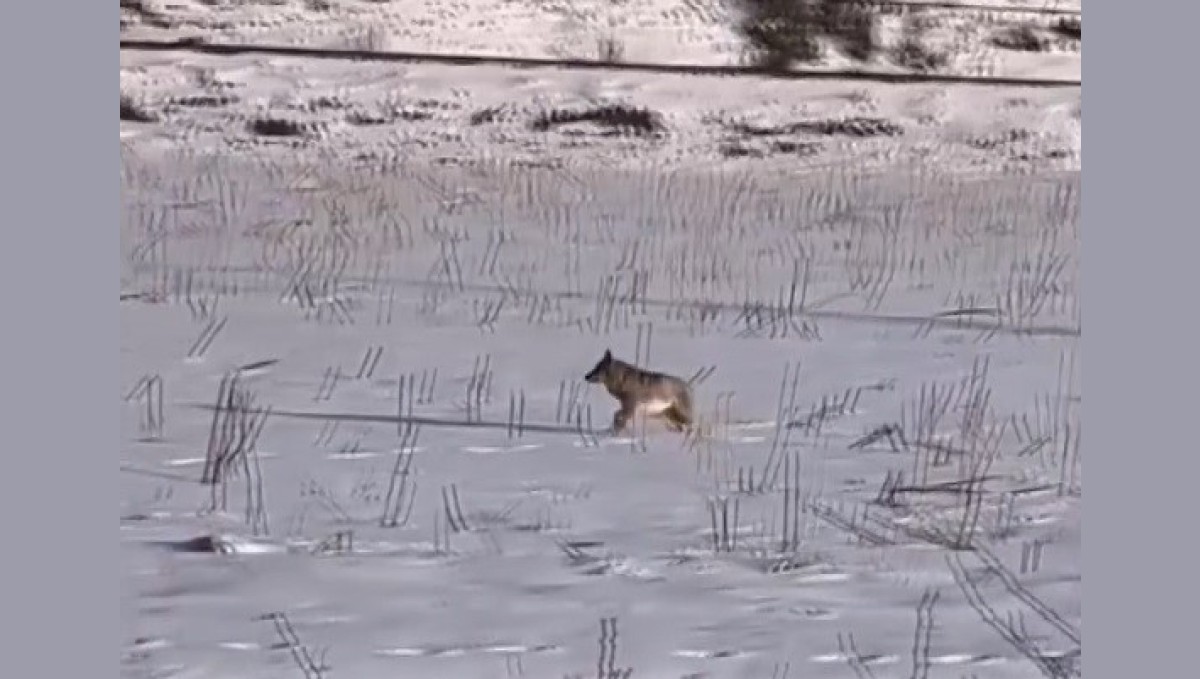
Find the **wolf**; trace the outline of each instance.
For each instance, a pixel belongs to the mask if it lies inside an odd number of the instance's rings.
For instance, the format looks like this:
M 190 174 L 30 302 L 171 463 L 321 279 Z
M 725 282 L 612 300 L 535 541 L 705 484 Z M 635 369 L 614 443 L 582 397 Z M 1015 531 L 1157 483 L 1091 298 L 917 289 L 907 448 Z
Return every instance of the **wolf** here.
M 652 416 L 661 417 L 672 431 L 681 432 L 693 424 L 693 416 L 691 386 L 687 381 L 671 375 L 642 369 L 614 357 L 610 350 L 606 350 L 602 358 L 584 377 L 587 383 L 602 384 L 608 392 L 619 401 L 620 407 L 613 416 L 613 434 L 621 433 L 637 412 Z

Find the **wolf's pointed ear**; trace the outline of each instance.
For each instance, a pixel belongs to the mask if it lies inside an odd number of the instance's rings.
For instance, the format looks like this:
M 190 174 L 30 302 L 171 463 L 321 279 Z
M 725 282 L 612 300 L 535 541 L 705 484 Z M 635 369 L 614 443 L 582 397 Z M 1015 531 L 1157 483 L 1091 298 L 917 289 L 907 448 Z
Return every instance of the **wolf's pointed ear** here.
M 612 359 L 612 355 L 611 350 L 608 349 L 607 348 L 603 357 L 606 360 L 610 360 Z

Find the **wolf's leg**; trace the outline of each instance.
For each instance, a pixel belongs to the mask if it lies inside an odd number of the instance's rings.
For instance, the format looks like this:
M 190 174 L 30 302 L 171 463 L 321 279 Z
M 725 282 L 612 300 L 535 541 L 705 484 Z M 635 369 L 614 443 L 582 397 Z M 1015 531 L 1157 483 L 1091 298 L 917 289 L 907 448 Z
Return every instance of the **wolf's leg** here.
M 676 406 L 672 406 L 662 413 L 662 417 L 670 430 L 677 432 L 683 431 L 690 423 L 679 410 Z
M 694 417 L 692 402 L 692 395 L 689 389 L 685 389 L 677 397 L 674 404 L 674 409 L 678 414 L 681 421 L 684 425 L 689 426 L 693 423 Z
M 668 429 L 674 432 L 682 432 L 684 428 L 684 424 L 673 414 L 668 414 L 664 413 L 664 420 Z
M 619 434 L 624 430 L 632 414 L 626 409 L 623 407 L 615 412 L 613 418 L 612 431 L 614 435 Z
M 693 417 L 690 396 L 685 393 L 679 396 L 671 406 L 663 413 L 667 418 L 682 428 L 692 425 Z

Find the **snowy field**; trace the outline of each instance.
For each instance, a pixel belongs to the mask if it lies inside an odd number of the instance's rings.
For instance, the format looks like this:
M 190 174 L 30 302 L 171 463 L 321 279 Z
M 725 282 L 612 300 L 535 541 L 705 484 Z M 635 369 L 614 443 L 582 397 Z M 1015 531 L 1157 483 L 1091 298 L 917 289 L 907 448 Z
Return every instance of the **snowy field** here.
M 122 668 L 125 677 L 666 677 L 978 677 L 1081 676 L 1080 90 L 722 78 L 122 52 L 122 190 Z M 582 377 L 608 348 L 624 359 L 694 380 L 700 421 L 689 437 L 640 420 L 626 437 L 607 433 L 616 402 Z M 375 12 L 428 2 L 352 3 Z M 172 11 L 208 12 L 231 5 L 184 3 Z
M 122 14 L 122 37 L 133 39 L 199 38 L 212 43 L 271 44 L 333 49 L 561 59 L 609 59 L 639 63 L 725 65 L 744 64 L 747 46 L 735 26 L 745 16 L 743 0 L 335 0 L 124 0 Z M 879 15 L 877 29 L 882 46 L 895 46 L 906 27 L 919 29 L 925 42 L 949 57 L 943 71 L 963 75 L 1079 79 L 1082 43 L 1055 29 L 1057 22 L 1079 16 L 1081 0 L 973 0 L 965 8 L 901 0 Z M 1042 44 L 1036 49 L 1017 49 L 1002 37 L 1023 24 L 1029 26 Z M 903 70 L 904 62 L 884 53 L 854 67 L 870 70 Z M 834 50 L 810 67 L 846 67 L 850 63 Z M 920 12 L 899 12 L 906 6 L 918 7 Z

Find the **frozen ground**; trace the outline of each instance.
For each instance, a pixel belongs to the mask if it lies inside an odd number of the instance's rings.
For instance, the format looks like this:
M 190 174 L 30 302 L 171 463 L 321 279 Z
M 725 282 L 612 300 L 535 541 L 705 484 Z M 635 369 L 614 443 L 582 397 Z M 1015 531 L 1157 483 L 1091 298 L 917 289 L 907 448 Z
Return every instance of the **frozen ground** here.
M 815 83 L 527 70 L 122 53 L 122 90 L 135 98 L 145 121 L 122 120 L 122 609 L 124 677 L 545 677 L 586 676 L 683 677 L 1065 677 L 1079 675 L 1081 612 L 1081 476 L 1079 317 L 1080 90 Z M 580 378 L 609 346 L 617 355 L 698 380 L 701 431 L 689 440 L 649 423 L 625 439 L 605 434 L 614 403 Z M 608 103 L 648 109 L 651 117 L 559 124 L 563 117 Z M 200 484 L 208 459 L 233 459 L 216 484 Z M 212 410 L 232 374 L 235 407 Z

